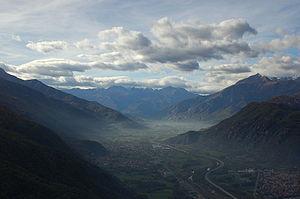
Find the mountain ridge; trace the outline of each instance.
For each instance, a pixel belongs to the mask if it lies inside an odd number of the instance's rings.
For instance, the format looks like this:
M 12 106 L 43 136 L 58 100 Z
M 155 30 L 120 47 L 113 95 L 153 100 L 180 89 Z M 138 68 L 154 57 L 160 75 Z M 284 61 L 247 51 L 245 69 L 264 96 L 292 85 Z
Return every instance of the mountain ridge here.
M 75 89 L 63 90 L 63 91 L 88 100 L 92 101 L 96 101 L 109 107 L 119 111 L 126 115 L 128 114 L 133 116 L 151 118 L 159 116 L 160 112 L 169 106 L 183 100 L 193 98 L 199 95 L 189 92 L 182 88 L 178 88 L 169 86 L 161 89 L 143 88 L 117 86 L 113 86 L 108 88 L 84 89 Z
M 223 145 L 225 148 L 246 149 L 257 151 L 261 154 L 268 151 L 270 154 L 278 155 L 296 159 L 300 162 L 299 158 L 297 159 L 297 155 L 300 151 L 300 93 L 292 96 L 281 96 L 275 97 L 268 101 L 260 102 L 252 102 L 232 116 L 207 129 L 198 131 L 191 131 L 166 140 L 168 143 L 177 144 L 190 144 L 207 146 L 211 148 L 222 148 Z
M 19 79 L 2 71 L 0 75 L 0 97 L 1 95 L 0 104 L 4 105 L 16 112 L 22 113 L 27 117 L 44 125 L 59 133 L 60 135 L 75 136 L 82 136 L 86 139 L 85 135 L 92 134 L 98 134 L 102 132 L 107 128 L 114 128 L 119 126 L 123 126 L 127 128 L 134 128 L 142 126 L 118 112 L 94 102 L 89 102 L 71 95 L 47 86 L 37 80 L 27 81 Z
M 206 96 L 197 97 L 188 101 L 183 101 L 167 109 L 164 117 L 171 120 L 192 120 L 196 121 L 203 120 L 216 120 L 216 122 L 231 116 L 249 103 L 257 101 L 258 102 L 270 99 L 275 96 L 284 95 L 291 95 L 300 92 L 300 78 L 294 79 L 271 79 L 259 74 L 254 75 L 239 81 L 235 84 L 224 89 L 216 93 Z

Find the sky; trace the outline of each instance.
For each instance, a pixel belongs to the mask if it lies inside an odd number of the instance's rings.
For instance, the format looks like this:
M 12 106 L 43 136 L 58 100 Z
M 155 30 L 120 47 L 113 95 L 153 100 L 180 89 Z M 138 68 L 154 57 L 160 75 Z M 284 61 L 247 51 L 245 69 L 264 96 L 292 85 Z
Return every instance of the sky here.
M 294 0 L 189 0 L 74 0 L 0 0 L 0 67 L 12 74 L 24 79 L 38 79 L 49 85 L 59 88 L 85 88 L 108 87 L 117 85 L 141 87 L 160 88 L 168 86 L 181 87 L 194 92 L 205 94 L 215 92 L 232 84 L 241 79 L 257 73 L 272 77 L 298 77 L 300 73 L 300 60 L 299 56 L 300 40 L 300 0 Z

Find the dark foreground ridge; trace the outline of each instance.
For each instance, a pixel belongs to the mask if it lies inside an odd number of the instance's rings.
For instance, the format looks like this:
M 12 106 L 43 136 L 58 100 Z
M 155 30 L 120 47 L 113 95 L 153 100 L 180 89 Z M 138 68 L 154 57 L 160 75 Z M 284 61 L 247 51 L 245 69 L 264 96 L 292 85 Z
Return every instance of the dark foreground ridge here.
M 22 117 L 11 112 L 7 108 L 0 107 L 0 199 L 18 199 L 29 198 L 36 199 L 43 198 L 47 199 L 60 198 L 77 198 L 92 199 L 96 198 L 115 199 L 128 199 L 135 198 L 134 194 L 123 187 L 119 180 L 109 174 L 81 159 L 54 133 L 50 130 L 38 124 L 25 119 Z

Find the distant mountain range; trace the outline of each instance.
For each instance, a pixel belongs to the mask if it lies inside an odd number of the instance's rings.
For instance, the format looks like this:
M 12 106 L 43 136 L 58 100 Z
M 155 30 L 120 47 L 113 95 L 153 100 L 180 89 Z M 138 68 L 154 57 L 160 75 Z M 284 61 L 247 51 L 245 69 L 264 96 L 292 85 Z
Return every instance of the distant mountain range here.
M 34 122 L 28 120 L 19 115 L 13 113 L 0 105 L 0 198 L 5 199 L 44 198 L 42 199 L 65 198 L 78 198 L 97 199 L 101 198 L 112 199 L 127 199 L 136 198 L 135 195 L 123 187 L 119 180 L 97 167 L 92 165 L 78 157 L 58 136 L 49 129 Z M 33 94 L 28 91 L 28 95 Z M 14 89 L 14 87 L 9 88 Z
M 259 102 L 270 99 L 275 96 L 284 95 L 292 95 L 300 91 L 300 78 L 294 79 L 277 79 L 275 78 L 271 79 L 260 74 L 256 74 L 245 79 L 238 81 L 237 83 L 218 92 L 207 96 L 199 96 L 195 98 L 182 101 L 177 104 L 170 107 L 163 112 L 164 117 L 171 120 L 184 120 L 193 121 L 206 120 L 219 121 L 223 119 L 228 118 L 251 102 Z
M 121 112 L 127 114 L 134 116 L 146 117 L 146 118 L 159 116 L 162 110 L 179 102 L 188 99 L 197 97 L 198 95 L 190 92 L 182 88 L 168 87 L 160 89 L 142 88 L 130 88 L 119 86 L 113 86 L 108 88 L 86 89 L 77 89 L 63 90 L 63 91 L 84 99 L 91 101 L 95 101 L 106 106 Z
M 279 96 L 265 102 L 254 102 L 249 104 L 233 116 L 220 122 L 220 123 L 205 130 L 188 132 L 169 139 L 166 141 L 173 144 L 192 144 L 200 146 L 207 146 L 214 149 L 223 147 L 228 148 L 238 147 L 240 149 L 246 149 L 252 151 L 257 150 L 270 156 L 279 156 L 292 161 L 300 162 L 300 93 L 293 96 Z
M 36 80 L 22 80 L 8 74 L 4 70 L 0 69 L 0 105 L 7 107 L 13 111 L 23 115 L 28 118 L 50 128 L 61 135 L 65 136 L 74 137 L 88 138 L 89 135 L 98 135 L 104 132 L 108 129 L 112 130 L 118 126 L 122 127 L 131 128 L 141 127 L 142 126 L 120 113 L 112 109 L 106 107 L 96 102 L 90 102 L 55 89 L 44 84 Z

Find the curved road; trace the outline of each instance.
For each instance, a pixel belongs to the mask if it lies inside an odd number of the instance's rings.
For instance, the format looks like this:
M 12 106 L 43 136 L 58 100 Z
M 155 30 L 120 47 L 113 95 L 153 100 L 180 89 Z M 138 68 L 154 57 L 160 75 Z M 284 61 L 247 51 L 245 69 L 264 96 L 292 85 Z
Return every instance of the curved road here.
M 216 161 L 216 162 L 218 166 L 215 168 L 208 171 L 205 175 L 205 180 L 211 185 L 226 195 L 233 199 L 239 199 L 232 194 L 227 191 L 223 188 L 212 181 L 209 177 L 210 174 L 219 169 L 223 167 L 224 166 L 224 162 L 223 161 L 216 158 L 215 157 L 207 156 L 202 155 L 202 156 L 212 160 Z M 181 149 L 179 149 L 170 145 L 160 143 L 160 145 L 162 145 L 170 148 L 177 151 L 184 153 L 189 154 L 189 152 Z
M 205 175 L 205 180 L 213 186 L 222 192 L 226 195 L 233 199 L 237 199 L 237 197 L 236 197 L 224 189 L 220 186 L 215 183 L 209 178 L 209 174 L 210 174 L 219 169 L 223 167 L 224 166 L 224 162 L 216 158 L 211 157 L 207 157 L 216 161 L 218 166 L 215 168 L 208 171 Z

